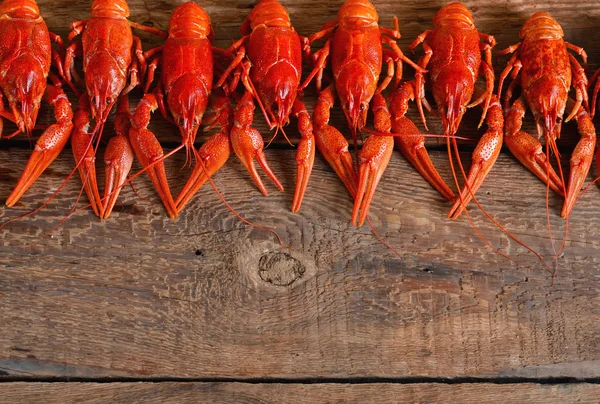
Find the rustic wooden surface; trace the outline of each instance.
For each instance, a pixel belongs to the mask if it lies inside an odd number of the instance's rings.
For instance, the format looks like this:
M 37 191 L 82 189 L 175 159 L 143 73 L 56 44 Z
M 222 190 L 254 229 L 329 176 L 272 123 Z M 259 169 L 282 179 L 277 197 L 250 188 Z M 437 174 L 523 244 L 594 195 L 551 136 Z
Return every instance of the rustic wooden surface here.
M 234 156 L 214 179 L 226 199 L 247 219 L 275 229 L 284 239 L 281 247 L 271 234 L 245 226 L 228 211 L 210 188 L 204 187 L 176 221 L 168 219 L 146 177 L 134 181 L 142 200 L 127 188 L 110 220 L 100 221 L 88 210 L 79 212 L 48 237 L 39 240 L 68 213 L 79 193 L 79 180 L 75 177 L 45 211 L 4 227 L 0 244 L 0 383 L 0 396 L 22 401 L 58 397 L 124 401 L 175 400 L 176 394 L 189 401 L 224 401 L 277 402 L 294 400 L 369 401 L 375 393 L 396 401 L 478 400 L 487 393 L 492 399 L 539 402 L 598 402 L 598 390 L 591 384 L 526 384 L 553 377 L 596 383 L 600 377 L 600 219 L 596 186 L 580 200 L 571 218 L 569 236 L 555 283 L 537 260 L 489 223 L 482 214 L 472 207 L 473 222 L 491 243 L 521 262 L 521 268 L 485 247 L 464 217 L 454 222 L 445 218 L 449 207 L 400 155 L 395 155 L 375 196 L 370 216 L 378 232 L 401 253 L 399 257 L 375 239 L 366 226 L 358 230 L 350 226 L 351 198 L 319 155 L 301 213 L 289 212 L 295 178 L 294 151 L 280 143 L 266 155 L 287 190 L 262 197 Z M 505 152 L 478 194 L 482 204 L 516 236 L 551 260 L 552 251 L 546 225 L 545 187 Z M 517 41 L 520 25 L 534 11 L 549 10 L 563 25 L 567 41 L 587 47 L 591 67 L 600 60 L 600 3 L 479 1 L 467 1 L 481 31 L 496 35 L 500 49 Z M 399 16 L 404 51 L 415 36 L 430 26 L 435 11 L 445 2 L 375 1 L 381 18 L 389 27 L 392 15 Z M 0 208 L 1 223 L 28 212 L 54 192 L 75 164 L 67 149 L 14 209 Z M 212 16 L 218 45 L 228 45 L 249 10 L 251 1 L 200 2 Z M 284 1 L 299 32 L 307 35 L 335 16 L 341 1 Z M 31 149 L 23 138 L 0 143 L 0 198 L 6 198 L 18 178 Z M 65 37 L 69 21 L 86 18 L 90 4 L 52 0 L 38 2 L 50 28 Z M 166 30 L 169 15 L 179 1 L 144 2 L 131 0 L 132 19 Z M 387 382 L 373 385 L 328 385 L 272 384 L 268 378 L 317 381 L 385 378 Z M 172 188 L 178 193 L 190 171 L 182 170 L 183 154 L 167 162 Z M 263 384 L 205 383 L 150 383 L 175 378 L 197 380 L 224 377 L 261 380 Z M 125 378 L 142 384 L 37 384 L 48 378 L 90 381 Z M 157 116 L 151 127 L 170 148 L 177 143 L 177 132 Z M 560 200 L 550 195 L 550 218 L 555 237 L 561 238 L 566 223 L 559 217 Z M 431 140 L 433 160 L 447 181 L 452 183 L 446 153 Z M 463 380 L 460 385 L 427 384 L 405 385 L 411 378 Z M 577 133 L 567 124 L 561 149 L 567 156 Z M 477 138 L 475 111 L 464 120 L 464 135 Z M 470 377 L 513 382 L 505 385 L 472 383 Z M 147 49 L 158 43 L 151 35 L 141 34 Z M 339 110 L 331 121 L 341 129 L 346 127 Z M 472 145 L 465 142 L 463 157 L 467 165 Z M 50 122 L 50 112 L 43 110 L 40 123 Z M 431 132 L 439 131 L 439 124 L 433 116 Z M 266 132 L 262 119 L 257 116 L 257 127 Z
M 484 395 L 487 403 L 501 403 L 560 404 L 568 402 L 587 403 L 597 403 L 600 399 L 600 386 L 588 384 L 539 385 L 535 384 L 506 385 L 482 384 L 451 385 L 437 384 L 362 384 L 356 385 L 342 384 L 298 385 L 276 384 L 209 383 L 115 383 L 105 384 L 83 383 L 72 383 L 65 387 L 63 383 L 8 383 L 0 387 L 0 393 L 10 400 L 27 402 L 64 403 L 77 402 L 104 403 L 108 402 L 141 403 L 293 403 L 299 404 L 321 402 L 399 403 L 414 402 L 422 403 L 441 402 L 480 403 Z

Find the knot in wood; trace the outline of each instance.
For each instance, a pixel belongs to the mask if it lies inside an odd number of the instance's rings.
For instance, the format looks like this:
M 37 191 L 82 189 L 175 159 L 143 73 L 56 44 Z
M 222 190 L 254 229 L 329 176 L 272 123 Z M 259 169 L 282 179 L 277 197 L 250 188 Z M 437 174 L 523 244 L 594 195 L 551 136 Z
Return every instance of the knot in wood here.
M 283 287 L 292 285 L 295 282 L 303 277 L 306 271 L 305 265 L 297 259 L 286 253 L 278 252 L 269 252 L 259 258 L 258 272 L 261 279 L 266 282 L 274 285 Z

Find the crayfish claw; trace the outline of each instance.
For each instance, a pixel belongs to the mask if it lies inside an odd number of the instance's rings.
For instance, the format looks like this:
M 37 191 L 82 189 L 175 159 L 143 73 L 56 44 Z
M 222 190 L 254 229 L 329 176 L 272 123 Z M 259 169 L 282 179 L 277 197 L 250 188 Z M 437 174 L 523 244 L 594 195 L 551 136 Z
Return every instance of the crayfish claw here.
M 123 135 L 117 135 L 110 139 L 105 153 L 104 160 L 106 165 L 105 170 L 104 209 L 102 216 L 105 219 L 109 217 L 114 207 L 120 192 L 126 182 L 133 163 L 134 153 L 129 141 L 127 137 Z
M 225 164 L 229 157 L 231 152 L 231 148 L 229 138 L 225 132 L 218 132 L 210 137 L 198 150 L 198 157 L 192 173 L 189 178 L 184 187 L 175 201 L 177 212 L 180 212 L 198 190 Z
M 352 215 L 352 224 L 356 225 L 358 220 L 358 227 L 362 226 L 367 216 L 374 193 L 385 170 L 391 158 L 394 145 L 394 140 L 393 136 L 385 136 L 371 135 L 365 142 L 361 151 L 360 156 L 359 177 L 358 188 L 355 199 Z
M 314 135 L 310 137 L 303 137 L 298 144 L 296 155 L 297 169 L 297 173 L 296 186 L 292 206 L 292 212 L 297 213 L 301 206 L 304 196 L 310 177 L 314 163 L 315 151 L 315 142 Z

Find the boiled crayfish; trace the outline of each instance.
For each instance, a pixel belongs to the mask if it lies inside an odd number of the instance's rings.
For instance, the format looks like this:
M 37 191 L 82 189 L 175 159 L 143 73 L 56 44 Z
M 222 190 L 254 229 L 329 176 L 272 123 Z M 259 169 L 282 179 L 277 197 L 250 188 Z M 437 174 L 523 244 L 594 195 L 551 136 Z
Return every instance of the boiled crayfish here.
M 227 134 L 231 125 L 231 109 L 228 93 L 221 93 L 216 97 L 212 122 L 221 124 L 222 131 L 214 135 L 197 151 L 194 147 L 195 139 L 209 102 L 213 88 L 214 50 L 212 45 L 213 33 L 208 14 L 199 6 L 191 1 L 178 7 L 170 17 L 168 37 L 164 45 L 146 52 L 145 57 L 155 56 L 148 69 L 147 90 L 153 80 L 156 66 L 162 64 L 160 80 L 154 93 L 144 97 L 137 108 L 130 133 L 130 139 L 138 160 L 146 170 L 157 191 L 170 217 L 174 218 L 193 195 L 227 160 L 230 154 L 229 138 Z M 164 117 L 178 126 L 182 139 L 182 144 L 170 153 L 185 147 L 187 152 L 187 161 L 191 162 L 191 154 L 196 157 L 196 166 L 186 185 L 178 198 L 174 201 L 169 187 L 164 165 L 165 154 L 155 135 L 147 129 L 151 112 L 158 108 Z
M 298 126 L 301 136 L 296 152 L 297 172 L 296 188 L 291 210 L 296 213 L 300 208 L 313 167 L 315 150 L 312 124 L 306 108 L 300 98 L 299 88 L 302 71 L 302 45 L 300 37 L 293 27 L 287 11 L 277 0 L 261 0 L 248 15 L 241 28 L 242 37 L 227 50 L 236 55 L 232 63 L 222 76 L 217 85 L 221 85 L 230 74 L 235 71 L 243 82 L 246 92 L 238 106 L 235 117 L 235 123 L 230 134 L 233 149 L 250 174 L 253 180 L 264 195 L 268 193 L 254 165 L 254 159 L 279 189 L 283 191 L 283 187 L 268 165 L 263 151 L 264 142 L 261 134 L 252 127 L 254 111 L 254 100 L 257 101 L 269 126 L 283 132 L 283 127 L 289 123 L 290 115 L 294 115 L 298 120 Z
M 59 52 L 51 46 L 53 41 L 62 49 L 62 42 L 59 36 L 48 31 L 35 0 L 4 0 L 0 6 L 0 36 L 5 46 L 0 47 L 0 116 L 17 124 L 18 131 L 3 138 L 10 138 L 21 132 L 25 132 L 30 137 L 35 126 L 42 98 L 54 107 L 54 115 L 57 122 L 49 126 L 40 137 L 16 186 L 6 201 L 6 206 L 13 206 L 42 173 L 56 158 L 67 143 L 73 127 L 72 121 L 73 113 L 67 97 L 61 88 L 59 78 L 50 73 L 50 68 L 53 61 L 57 70 L 62 71 Z M 6 97 L 10 111 L 4 109 L 3 96 Z M 52 85 L 47 84 L 48 77 L 53 81 Z M 3 126 L 0 117 L 0 134 Z
M 118 193 L 128 173 L 132 156 L 131 147 L 123 147 L 125 128 L 117 128 L 117 132 L 121 131 L 118 140 L 109 143 L 105 152 L 105 159 L 107 163 L 107 178 L 119 179 L 119 183 L 113 184 L 105 190 L 105 197 L 100 199 L 93 165 L 95 152 L 108 115 L 118 100 L 121 105 L 119 109 L 123 114 L 128 111 L 127 94 L 140 83 L 146 68 L 140 39 L 132 34 L 132 26 L 159 35 L 165 35 L 160 31 L 128 21 L 129 9 L 126 0 L 94 0 L 91 9 L 91 17 L 87 20 L 74 22 L 68 39 L 71 43 L 67 49 L 64 64 L 64 73 L 67 82 L 75 92 L 79 92 L 72 80 L 78 78 L 74 65 L 75 56 L 81 54 L 83 58 L 83 68 L 86 91 L 88 99 L 81 108 L 81 122 L 88 122 L 78 127 L 72 140 L 73 152 L 89 200 L 96 214 L 104 219 L 112 210 Z M 89 113 L 95 122 L 93 130 L 88 134 L 89 118 L 84 117 Z M 81 43 L 72 41 L 81 34 Z M 128 167 L 120 166 L 127 162 Z
M 338 130 L 328 124 L 329 110 L 333 105 L 336 92 L 342 104 L 342 108 L 352 132 L 355 147 L 357 151 L 357 132 L 365 127 L 369 106 L 374 95 L 381 93 L 395 77 L 395 85 L 400 82 L 402 74 L 402 63 L 406 62 L 421 72 L 425 71 L 405 57 L 393 38 L 399 38 L 398 20 L 394 18 L 395 30 L 378 26 L 378 15 L 374 5 L 367 0 L 348 0 L 339 10 L 337 20 L 326 23 L 321 31 L 309 37 L 305 44 L 305 52 L 310 54 L 310 44 L 322 38 L 327 38 L 325 45 L 313 55 L 316 69 L 310 74 L 303 84 L 302 89 L 316 76 L 317 91 L 321 91 L 323 73 L 330 59 L 334 83 L 321 93 L 313 118 L 318 148 L 356 199 L 352 221 L 356 223 L 359 207 L 363 210 L 359 224 L 365 219 L 369 204 L 376 186 L 390 158 L 393 145 L 393 137 L 375 135 L 368 138 L 360 156 L 360 179 L 356 190 L 356 175 L 347 146 Z M 378 98 L 378 102 L 373 106 L 376 117 L 385 103 L 384 98 Z M 379 80 L 384 60 L 388 67 L 386 77 L 379 84 Z M 389 132 L 386 123 L 375 123 Z M 384 50 L 383 43 L 389 47 Z
M 532 15 L 525 23 L 520 32 L 521 42 L 500 52 L 500 55 L 513 53 L 513 55 L 501 75 L 498 90 L 500 96 L 504 79 L 511 75 L 513 80 L 504 97 L 504 105 L 506 117 L 505 142 L 517 159 L 557 193 L 565 198 L 561 215 L 566 218 L 570 215 L 591 165 L 596 141 L 595 130 L 587 111 L 588 98 L 587 87 L 588 82 L 583 68 L 568 49 L 582 56 L 585 63 L 587 56 L 583 49 L 564 41 L 562 27 L 547 13 L 538 12 Z M 549 155 L 550 150 L 559 156 L 555 140 L 560 137 L 564 113 L 567 106 L 568 96 L 571 87 L 575 89 L 576 99 L 565 122 L 575 117 L 581 137 L 571 157 L 568 187 L 565 186 L 561 167 L 559 176 L 551 165 Z M 526 112 L 527 104 L 532 111 L 537 127 L 538 138 L 543 136 L 546 141 L 546 154 L 539 141 L 521 129 L 522 120 Z M 520 85 L 523 94 L 510 105 L 515 88 Z
M 448 215 L 451 219 L 459 217 L 482 183 L 495 163 L 502 146 L 504 121 L 500 105 L 493 95 L 494 75 L 492 64 L 491 51 L 496 42 L 492 36 L 477 31 L 473 17 L 469 10 L 460 3 L 450 3 L 439 10 L 433 19 L 434 29 L 423 32 L 410 46 L 411 51 L 422 42 L 424 51 L 418 65 L 429 71 L 426 75 L 418 71 L 416 75 L 416 102 L 425 127 L 427 128 L 423 108 L 431 109 L 425 98 L 425 84 L 428 82 L 442 119 L 455 181 L 458 188 L 458 183 L 452 162 L 451 147 L 452 143 L 461 171 L 463 171 L 455 137 L 465 112 L 468 108 L 484 104 L 480 124 L 486 119 L 488 130 L 479 141 L 473 155 L 472 163 L 468 176 L 463 172 L 466 182 Z M 480 74 L 485 76 L 486 85 L 484 92 L 476 92 L 475 84 Z M 492 108 L 494 113 L 487 113 Z M 445 191 L 446 197 L 451 196 Z M 485 57 L 482 61 L 482 51 Z

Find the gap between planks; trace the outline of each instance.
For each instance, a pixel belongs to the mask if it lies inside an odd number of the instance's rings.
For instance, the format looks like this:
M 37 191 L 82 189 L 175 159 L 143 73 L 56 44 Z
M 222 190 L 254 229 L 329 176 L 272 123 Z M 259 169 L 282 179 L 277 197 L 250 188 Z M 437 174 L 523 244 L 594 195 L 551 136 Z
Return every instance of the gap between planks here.
M 503 385 L 512 384 L 529 384 L 533 383 L 541 385 L 581 384 L 589 384 L 600 385 L 600 377 L 542 377 L 538 378 L 532 377 L 421 377 L 417 376 L 411 377 L 308 377 L 295 378 L 267 377 L 157 377 L 144 378 L 124 377 L 101 377 L 97 378 L 75 377 L 24 377 L 4 376 L 0 374 L 0 384 L 17 383 L 96 383 L 100 384 L 121 383 L 218 383 L 263 384 L 309 385 L 318 384 L 349 384 L 353 385 L 376 384 L 437 384 L 452 385 L 485 384 Z

